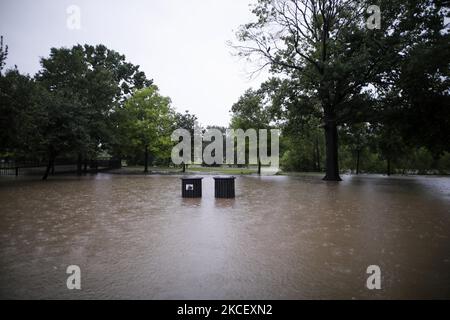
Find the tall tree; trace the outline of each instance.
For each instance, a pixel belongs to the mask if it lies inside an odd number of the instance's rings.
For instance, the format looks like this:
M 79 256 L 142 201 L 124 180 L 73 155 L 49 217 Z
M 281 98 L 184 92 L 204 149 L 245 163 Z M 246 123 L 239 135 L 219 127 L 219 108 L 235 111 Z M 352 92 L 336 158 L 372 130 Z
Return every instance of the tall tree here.
M 270 129 L 272 120 L 272 117 L 270 111 L 270 107 L 264 102 L 264 96 L 262 91 L 258 92 L 252 89 L 248 89 L 232 107 L 231 111 L 232 113 L 231 128 L 244 130 L 253 129 L 257 130 L 262 129 Z M 261 174 L 261 165 L 259 145 L 259 134 L 258 136 L 257 158 L 258 170 L 258 174 Z
M 323 0 L 259 0 L 253 10 L 257 20 L 241 27 L 238 37 L 242 44 L 234 46 L 242 57 L 260 57 L 261 67 L 270 66 L 273 72 L 281 72 L 300 82 L 302 95 L 319 100 L 326 142 L 326 174 L 324 180 L 339 181 L 338 150 L 338 126 L 344 122 L 342 112 L 348 114 L 348 106 L 354 97 L 362 93 L 368 86 L 385 81 L 385 74 L 402 59 L 402 52 L 417 39 L 415 30 L 420 30 L 420 24 L 411 21 L 411 14 L 418 10 L 424 10 L 431 6 L 438 6 L 441 1 L 417 0 L 405 3 L 400 1 L 378 1 L 383 9 L 381 30 L 367 30 L 366 23 L 369 16 L 365 13 L 373 1 Z
M 34 81 L 29 76 L 21 75 L 17 69 L 10 69 L 2 76 L 0 76 L 0 128 L 0 153 L 16 158 L 22 158 L 27 156 L 27 150 L 29 146 L 28 140 L 29 138 L 28 134 L 34 134 L 37 123 L 33 118 L 33 110 L 36 101 L 34 100 L 36 88 Z
M 170 153 L 170 147 L 172 144 L 170 138 L 170 132 L 173 127 L 174 119 L 174 112 L 170 105 L 170 98 L 162 96 L 155 85 L 136 91 L 131 97 L 127 99 L 123 107 L 120 111 L 123 115 L 123 122 L 121 125 L 120 131 L 125 138 L 127 145 L 144 151 L 144 172 L 148 173 L 149 160 L 150 152 L 155 153 Z
M 33 154 L 44 154 L 48 160 L 47 167 L 43 177 L 43 181 L 47 179 L 51 169 L 54 165 L 57 156 L 80 150 L 91 140 L 88 123 L 88 119 L 79 111 L 83 104 L 73 99 L 69 99 L 59 92 L 49 92 L 42 87 L 38 87 L 39 89 L 35 98 L 36 106 L 32 112 L 36 125 L 36 131 L 30 141 L 31 150 Z
M 173 129 L 184 129 L 189 131 L 191 136 L 191 156 L 192 156 L 194 148 L 194 132 L 197 126 L 198 126 L 197 122 L 197 118 L 195 115 L 191 114 L 186 110 L 185 113 L 176 113 L 175 118 L 175 125 L 177 127 Z M 187 164 L 183 162 L 182 165 L 182 172 L 185 173 Z
M 71 48 L 52 48 L 49 57 L 41 59 L 42 69 L 36 77 L 40 84 L 52 93 L 56 93 L 70 103 L 78 105 L 78 113 L 85 118 L 84 124 L 89 134 L 89 138 L 82 144 L 78 144 L 79 172 L 81 168 L 81 156 L 95 155 L 99 149 L 105 149 L 113 143 L 115 130 L 111 117 L 120 107 L 121 103 L 130 95 L 132 91 L 149 85 L 153 82 L 147 79 L 144 73 L 136 66 L 126 61 L 124 56 L 101 45 L 94 46 L 88 45 L 78 45 Z
M 368 147 L 371 136 L 371 129 L 370 124 L 366 123 L 358 123 L 351 125 L 343 126 L 341 131 L 343 132 L 342 141 L 349 147 L 353 154 L 355 158 L 355 171 L 357 175 L 360 173 L 361 163 L 361 157 L 364 150 Z
M 433 5 L 425 11 L 428 15 L 420 11 L 414 12 L 412 20 L 421 25 L 420 34 L 416 36 L 416 42 L 405 51 L 402 61 L 386 75 L 390 81 L 388 85 L 381 88 L 381 99 L 390 119 L 396 120 L 398 128 L 406 143 L 416 146 L 428 147 L 436 158 L 444 152 L 450 150 L 450 107 L 450 48 L 450 29 L 448 25 L 444 27 L 438 14 L 431 14 L 439 8 Z M 450 9 L 446 12 L 450 13 Z
M 318 172 L 322 172 L 322 159 L 321 155 L 322 151 L 323 139 L 321 133 L 321 117 L 320 102 L 305 95 L 302 92 L 300 83 L 295 79 L 286 79 L 272 78 L 263 83 L 258 91 L 265 95 L 268 105 L 267 109 L 278 127 L 282 127 L 285 144 L 289 149 L 285 155 L 283 160 L 285 168 L 289 168 L 297 170 L 305 170 L 309 171 L 314 170 Z M 297 160 L 299 163 L 292 163 Z

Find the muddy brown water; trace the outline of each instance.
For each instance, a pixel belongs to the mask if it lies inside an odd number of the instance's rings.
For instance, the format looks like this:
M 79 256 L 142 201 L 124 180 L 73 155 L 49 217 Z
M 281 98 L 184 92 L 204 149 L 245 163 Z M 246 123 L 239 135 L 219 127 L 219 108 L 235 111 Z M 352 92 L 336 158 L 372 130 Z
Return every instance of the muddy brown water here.
M 209 175 L 203 178 L 203 199 L 181 199 L 180 176 L 130 176 L 100 174 L 82 177 L 56 176 L 45 182 L 25 177 L 0 177 L 0 298 L 87 299 L 91 298 L 184 299 L 317 299 L 450 298 L 450 177 L 421 177 L 345 176 L 342 183 L 328 183 L 321 181 L 319 176 L 277 177 L 242 176 L 236 179 L 236 200 L 214 200 L 213 179 Z M 379 265 L 382 273 L 382 289 L 373 291 L 366 289 L 366 270 L 369 265 Z M 81 290 L 68 290 L 66 269 L 70 264 L 81 267 Z

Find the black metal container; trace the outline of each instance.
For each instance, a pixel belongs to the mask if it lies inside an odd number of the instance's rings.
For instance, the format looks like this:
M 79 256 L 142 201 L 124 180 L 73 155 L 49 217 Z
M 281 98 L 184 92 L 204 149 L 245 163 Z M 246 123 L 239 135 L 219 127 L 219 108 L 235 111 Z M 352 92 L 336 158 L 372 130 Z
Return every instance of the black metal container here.
M 202 196 L 202 177 L 185 177 L 181 178 L 182 182 L 182 197 L 185 198 L 201 198 Z
M 215 183 L 215 197 L 218 198 L 234 198 L 235 196 L 235 177 L 214 177 Z

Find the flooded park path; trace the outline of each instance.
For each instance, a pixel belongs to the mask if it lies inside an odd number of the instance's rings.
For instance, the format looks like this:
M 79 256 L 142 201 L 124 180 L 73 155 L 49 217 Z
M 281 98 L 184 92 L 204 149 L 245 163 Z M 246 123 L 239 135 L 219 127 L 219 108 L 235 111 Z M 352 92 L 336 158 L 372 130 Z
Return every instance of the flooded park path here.
M 303 299 L 450 298 L 450 178 L 422 177 L 345 176 L 342 183 L 324 183 L 319 176 L 274 177 L 241 176 L 236 179 L 236 199 L 214 199 L 213 180 L 210 175 L 203 178 L 203 199 L 181 199 L 180 176 L 136 176 L 99 174 L 85 177 L 56 176 L 45 182 L 27 177 L 1 177 L 0 185 L 0 298 L 64 298 L 211 299 Z M 379 265 L 382 276 L 382 289 L 371 291 L 366 288 L 367 268 L 371 265 Z M 68 290 L 66 269 L 70 264 L 81 267 L 81 290 Z

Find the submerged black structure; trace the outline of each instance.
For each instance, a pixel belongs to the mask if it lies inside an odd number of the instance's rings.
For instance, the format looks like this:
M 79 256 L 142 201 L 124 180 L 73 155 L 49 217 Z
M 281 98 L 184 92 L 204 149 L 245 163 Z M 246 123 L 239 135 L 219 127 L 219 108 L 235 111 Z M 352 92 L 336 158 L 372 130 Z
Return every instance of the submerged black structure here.
M 202 177 L 185 177 L 181 178 L 182 182 L 182 197 L 185 198 L 201 198 L 202 196 Z
M 235 177 L 214 177 L 215 183 L 215 197 L 218 198 L 234 198 L 235 196 Z

